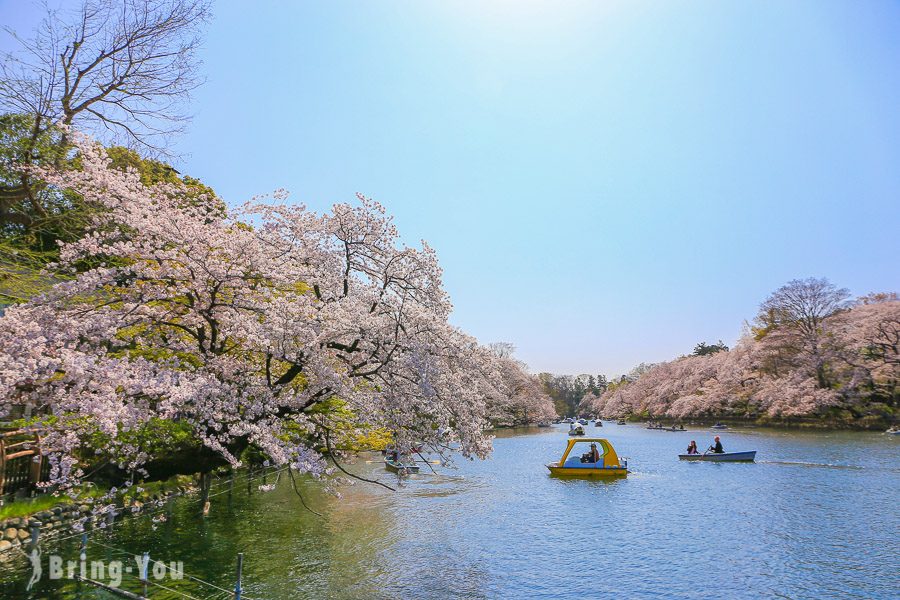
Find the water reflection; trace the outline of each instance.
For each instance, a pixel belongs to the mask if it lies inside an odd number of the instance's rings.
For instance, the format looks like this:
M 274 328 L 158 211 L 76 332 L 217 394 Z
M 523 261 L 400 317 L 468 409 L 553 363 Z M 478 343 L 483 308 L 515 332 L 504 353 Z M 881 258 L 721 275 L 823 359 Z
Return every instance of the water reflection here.
M 633 470 L 626 479 L 588 480 L 550 478 L 544 464 L 559 457 L 568 439 L 564 427 L 496 432 L 495 453 L 487 462 L 459 459 L 454 467 L 410 477 L 396 493 L 364 483 L 340 487 L 340 497 L 325 492 L 318 484 L 298 479 L 300 493 L 321 518 L 302 508 L 288 481 L 283 478 L 274 492 L 248 494 L 245 484 L 236 486 L 230 503 L 227 494 L 214 497 L 211 515 L 199 519 L 195 500 L 174 502 L 167 521 L 159 524 L 143 517 L 126 521 L 94 539 L 115 548 L 184 562 L 186 571 L 224 589 L 232 588 L 235 555 L 245 552 L 245 593 L 252 598 L 543 598 L 572 597 L 687 598 L 703 597 L 890 598 L 900 587 L 900 566 L 894 537 L 900 528 L 897 493 L 900 440 L 864 433 L 802 433 L 765 430 L 720 433 L 728 449 L 756 449 L 761 462 L 744 464 L 678 462 L 677 453 L 693 438 L 702 446 L 714 432 L 696 430 L 687 436 L 611 424 L 591 434 L 608 438 Z M 29 596 L 23 592 L 28 573 L 24 557 L 13 556 L 1 564 L 0 593 L 1 598 L 102 598 L 69 582 L 48 582 Z M 377 455 L 360 457 L 350 468 L 366 476 L 392 481 Z M 44 548 L 76 555 L 77 540 Z M 116 551 L 92 546 L 89 557 L 115 558 Z M 178 588 L 202 598 L 202 588 L 188 580 Z

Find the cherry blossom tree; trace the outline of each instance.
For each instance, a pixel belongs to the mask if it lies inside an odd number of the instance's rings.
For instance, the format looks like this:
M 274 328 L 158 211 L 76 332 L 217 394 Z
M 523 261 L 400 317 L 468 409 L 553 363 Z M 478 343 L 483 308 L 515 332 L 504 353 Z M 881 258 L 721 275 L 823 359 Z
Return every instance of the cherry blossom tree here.
M 558 417 L 551 398 L 546 392 L 538 377 L 527 372 L 527 365 L 512 358 L 505 344 L 501 347 L 502 353 L 498 353 L 497 345 L 491 344 L 492 351 L 498 355 L 497 359 L 500 368 L 500 372 L 506 393 L 491 398 L 488 403 L 488 413 L 490 421 L 497 426 L 507 426 L 533 424 L 550 421 Z
M 490 450 L 486 405 L 508 395 L 501 373 L 510 367 L 447 321 L 451 308 L 435 253 L 424 241 L 419 249 L 401 245 L 394 223 L 380 204 L 360 195 L 356 204 L 336 204 L 329 214 L 315 214 L 301 205 L 286 205 L 284 191 L 223 212 L 219 199 L 189 194 L 177 183 L 142 186 L 137 173 L 111 170 L 103 148 L 75 135 L 84 170 L 40 173 L 52 185 L 73 190 L 103 208 L 90 235 L 62 247 L 58 269 L 73 277 L 30 301 L 8 309 L 0 320 L 0 403 L 30 402 L 43 408 L 50 432 L 45 445 L 55 449 L 53 480 L 60 483 L 81 477 L 87 448 L 129 470 L 139 470 L 156 456 L 133 433 L 160 421 L 186 426 L 203 446 L 191 460 L 195 471 L 223 461 L 236 465 L 246 447 L 258 448 L 273 463 L 316 475 L 327 472 L 321 449 L 333 449 L 336 425 L 332 415 L 338 405 L 358 429 L 387 428 L 399 444 L 424 444 L 440 452 L 453 448 L 468 457 L 484 457 Z
M 792 280 L 771 294 L 761 305 L 757 320 L 757 333 L 760 338 L 773 335 L 772 339 L 768 340 L 770 346 L 786 350 L 788 354 L 798 353 L 813 364 L 819 387 L 825 388 L 829 387 L 826 365 L 828 358 L 823 338 L 823 326 L 827 318 L 850 306 L 848 289 L 838 288 L 826 279 L 808 278 L 801 280 Z
M 585 396 L 583 411 L 610 417 L 643 414 L 653 417 L 681 418 L 725 415 L 758 418 L 790 419 L 825 415 L 833 410 L 855 417 L 889 415 L 896 406 L 900 379 L 900 303 L 892 293 L 866 295 L 854 303 L 847 302 L 847 293 L 822 280 L 792 281 L 764 302 L 756 330 L 747 333 L 732 350 L 681 358 L 638 369 L 602 394 Z
M 874 300 L 870 297 L 865 297 L 849 311 L 831 320 L 829 329 L 835 339 L 836 369 L 843 367 L 842 379 L 848 383 L 844 387 L 854 390 L 870 391 L 882 397 L 890 404 L 896 403 L 900 381 L 900 304 L 895 295 L 882 294 L 880 299 Z

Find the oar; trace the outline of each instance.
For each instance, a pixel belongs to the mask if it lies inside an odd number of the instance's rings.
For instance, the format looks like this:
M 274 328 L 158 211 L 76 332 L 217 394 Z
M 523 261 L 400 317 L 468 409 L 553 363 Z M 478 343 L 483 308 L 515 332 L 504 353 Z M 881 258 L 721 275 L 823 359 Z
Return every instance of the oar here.
M 422 455 L 420 451 L 416 450 L 416 454 L 423 460 L 421 461 L 427 464 L 434 474 L 436 474 L 436 473 L 435 469 L 431 465 L 430 461 L 426 460 Z

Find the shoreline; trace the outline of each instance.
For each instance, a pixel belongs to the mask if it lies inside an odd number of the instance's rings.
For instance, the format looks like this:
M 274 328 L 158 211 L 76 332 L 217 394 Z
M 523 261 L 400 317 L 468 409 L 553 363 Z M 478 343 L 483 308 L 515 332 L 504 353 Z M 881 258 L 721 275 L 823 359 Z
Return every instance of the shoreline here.
M 814 431 L 860 431 L 883 432 L 893 426 L 890 421 L 881 419 L 877 420 L 866 420 L 846 421 L 835 419 L 826 419 L 811 417 L 801 417 L 790 419 L 782 419 L 763 417 L 727 417 L 723 417 L 674 419 L 665 417 L 658 418 L 658 422 L 691 425 L 704 425 L 709 426 L 719 423 L 732 426 Z M 651 419 L 657 422 L 657 418 L 643 418 L 625 417 L 627 422 L 646 422 Z
M 691 417 L 680 419 L 664 416 L 659 417 L 639 415 L 630 415 L 623 417 L 600 417 L 604 421 L 616 421 L 623 418 L 628 424 L 647 423 L 651 421 L 661 423 L 667 426 L 680 425 L 710 426 L 719 423 L 731 426 L 812 431 L 855 431 L 884 432 L 891 427 L 898 424 L 886 419 L 845 421 L 837 419 L 826 419 L 811 417 L 799 417 L 791 419 L 780 419 L 764 417 Z M 491 429 L 510 429 L 518 427 L 537 427 L 537 425 L 520 425 L 505 427 L 495 427 Z

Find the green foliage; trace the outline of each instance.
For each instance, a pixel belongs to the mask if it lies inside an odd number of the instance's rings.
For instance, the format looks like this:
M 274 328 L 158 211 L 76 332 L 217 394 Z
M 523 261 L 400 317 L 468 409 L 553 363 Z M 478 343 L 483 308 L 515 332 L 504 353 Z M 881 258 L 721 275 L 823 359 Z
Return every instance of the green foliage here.
M 65 142 L 61 133 L 55 127 L 45 128 L 36 127 L 33 115 L 13 114 L 1 114 L 0 119 L 0 182 L 8 186 L 21 184 L 22 166 L 48 166 L 57 163 L 66 157 L 69 147 Z
M 58 241 L 74 241 L 81 236 L 90 222 L 91 207 L 85 205 L 80 196 L 68 190 L 59 190 L 34 177 L 28 170 L 32 168 L 77 168 L 77 163 L 70 154 L 71 146 L 64 135 L 55 127 L 40 127 L 31 115 L 6 114 L 0 116 L 0 234 L 6 242 L 14 242 L 17 247 L 38 252 L 55 252 Z
M 21 302 L 47 289 L 62 278 L 58 275 L 45 274 L 44 269 L 57 257 L 58 243 L 78 240 L 89 227 L 96 208 L 88 205 L 80 196 L 69 190 L 60 190 L 35 177 L 29 170 L 35 168 L 77 168 L 78 164 L 65 137 L 58 129 L 37 123 L 32 115 L 0 114 L 0 305 Z
M 709 345 L 704 342 L 700 342 L 695 346 L 692 354 L 695 356 L 702 356 L 714 354 L 723 351 L 728 351 L 730 348 L 719 339 L 718 343 Z
M 39 512 L 52 509 L 57 506 L 83 501 L 101 496 L 102 492 L 93 486 L 83 486 L 78 490 L 74 492 L 75 498 L 70 495 L 62 496 L 57 496 L 50 494 L 42 495 L 31 498 L 12 501 L 0 507 L 0 520 L 21 517 L 26 517 Z
M 154 418 L 134 429 L 126 430 L 121 427 L 115 437 L 115 441 L 129 444 L 153 456 L 164 456 L 168 454 L 173 454 L 187 447 L 195 446 L 199 447 L 201 442 L 196 438 L 193 428 L 186 422 Z M 81 453 L 85 460 L 95 460 L 103 455 L 103 449 L 109 446 L 112 440 L 109 435 L 100 432 L 96 432 L 86 439 Z
M 578 411 L 578 407 L 585 395 L 590 393 L 599 395 L 603 393 L 609 385 L 605 376 L 581 375 L 576 376 L 564 375 L 555 375 L 548 373 L 539 373 L 538 379 L 544 390 L 553 401 L 556 414 L 574 416 Z
M 60 506 L 89 502 L 106 495 L 110 488 L 88 483 L 64 495 L 45 494 L 31 498 L 16 500 L 0 506 L 0 521 L 12 518 L 25 517 Z M 118 503 L 126 506 L 131 504 L 135 501 L 145 502 L 151 499 L 153 495 L 160 495 L 178 490 L 193 487 L 193 477 L 184 475 L 178 475 L 162 481 L 146 482 L 141 481 L 134 485 L 118 490 L 115 496 Z
M 4 427 L 15 430 L 16 429 L 22 429 L 34 427 L 42 428 L 49 428 L 54 426 L 58 421 L 58 417 L 54 415 L 38 415 L 28 418 L 19 418 L 6 421 Z
M 143 480 L 118 491 L 117 496 L 124 505 L 128 505 L 136 501 L 146 502 L 151 499 L 153 495 L 160 495 L 174 491 L 180 488 L 188 488 L 193 486 L 194 482 L 192 476 L 186 475 L 177 475 L 164 480 L 145 482 Z
M 310 414 L 326 416 L 332 430 L 332 441 L 335 447 L 341 450 L 355 452 L 370 450 L 382 450 L 394 440 L 391 432 L 382 428 L 374 428 L 364 423 L 360 423 L 356 415 L 344 400 L 333 397 L 319 403 L 310 410 Z
M 57 258 L 59 243 L 76 241 L 93 227 L 94 219 L 102 208 L 87 202 L 79 195 L 69 190 L 56 188 L 35 177 L 29 170 L 35 168 L 81 169 L 81 161 L 61 131 L 44 123 L 36 122 L 33 115 L 3 114 L 0 118 L 0 306 L 24 301 L 44 291 L 64 277 L 58 274 L 45 274 L 45 268 Z M 138 173 L 142 183 L 148 187 L 163 184 L 183 186 L 188 202 L 207 205 L 211 212 L 224 211 L 225 206 L 212 189 L 195 178 L 180 175 L 173 167 L 157 160 L 142 158 L 135 150 L 115 146 L 107 149 L 111 167 L 122 170 L 132 169 Z M 86 264 L 82 268 L 89 268 L 94 265 Z
M 163 455 L 168 451 L 186 445 L 196 443 L 194 431 L 190 424 L 183 421 L 176 421 L 153 418 L 139 428 L 127 431 L 121 431 L 118 436 L 120 440 L 138 447 L 153 456 Z
M 141 157 L 138 153 L 131 149 L 119 146 L 108 147 L 106 151 L 110 159 L 110 166 L 121 171 L 133 170 L 138 173 L 141 183 L 146 187 L 150 187 L 160 184 L 169 184 L 183 186 L 185 190 L 183 196 L 194 202 L 203 201 L 209 203 L 217 210 L 224 211 L 224 205 L 217 197 L 214 190 L 197 179 L 189 176 L 183 176 L 170 165 L 156 160 Z
M 134 326 L 120 328 L 115 335 L 118 340 L 129 343 L 126 347 L 111 351 L 109 355 L 115 357 L 127 357 L 132 360 L 140 358 L 156 362 L 177 359 L 184 368 L 199 366 L 202 362 L 201 358 L 195 353 L 182 351 L 173 351 L 166 348 L 140 342 L 141 339 L 146 339 L 159 332 L 152 331 L 145 325 L 132 325 Z M 172 332 L 166 331 L 166 335 L 188 335 L 184 332 L 178 331 Z
M 55 253 L 37 251 L 16 243 L 16 241 L 0 238 L 0 307 L 23 302 L 36 295 L 47 291 L 56 283 L 67 278 L 60 275 L 52 275 L 42 272 L 46 265 L 55 257 Z
M 393 436 L 390 431 L 383 428 L 375 428 L 373 429 L 361 430 L 348 437 L 343 448 L 355 452 L 371 450 L 378 451 L 384 450 L 387 446 L 393 442 Z
M 177 183 L 181 181 L 176 170 L 171 166 L 156 160 L 142 158 L 138 153 L 131 149 L 119 146 L 113 146 L 106 149 L 107 154 L 110 159 L 110 166 L 121 171 L 132 169 L 139 174 L 141 183 L 147 187 L 160 183 Z

